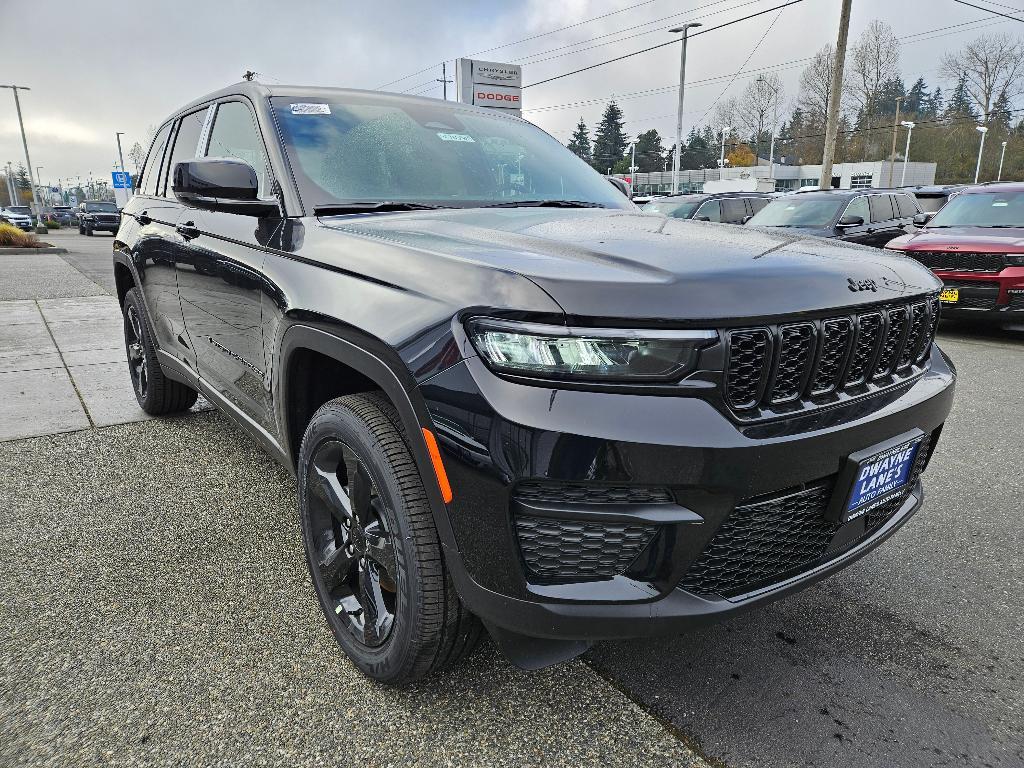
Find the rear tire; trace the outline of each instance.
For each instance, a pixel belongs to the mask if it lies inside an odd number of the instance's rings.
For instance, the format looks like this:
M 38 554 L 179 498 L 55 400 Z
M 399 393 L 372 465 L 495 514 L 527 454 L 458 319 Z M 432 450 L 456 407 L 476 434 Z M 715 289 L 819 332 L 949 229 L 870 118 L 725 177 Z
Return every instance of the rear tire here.
M 305 432 L 299 458 L 299 513 L 305 552 L 317 598 L 335 638 L 355 665 L 368 677 L 385 684 L 399 685 L 418 680 L 470 654 L 482 635 L 482 623 L 462 606 L 447 569 L 429 502 L 396 411 L 385 397 L 373 393 L 337 398 L 326 403 L 314 415 Z
M 126 294 L 123 306 L 124 331 L 129 373 L 137 400 L 141 408 L 148 414 L 158 416 L 189 410 L 199 397 L 197 391 L 186 385 L 166 377 L 160 367 L 152 337 L 152 333 L 138 289 L 133 287 Z

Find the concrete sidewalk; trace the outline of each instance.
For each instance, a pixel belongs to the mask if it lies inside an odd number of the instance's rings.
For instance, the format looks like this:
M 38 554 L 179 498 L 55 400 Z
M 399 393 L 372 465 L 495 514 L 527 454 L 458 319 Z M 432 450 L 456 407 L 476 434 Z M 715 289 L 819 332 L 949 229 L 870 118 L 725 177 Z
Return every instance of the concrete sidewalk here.
M 73 298 L 57 298 L 0 302 L 0 441 L 143 420 L 149 418 L 137 405 L 127 371 L 120 310 L 114 297 L 104 295 Z

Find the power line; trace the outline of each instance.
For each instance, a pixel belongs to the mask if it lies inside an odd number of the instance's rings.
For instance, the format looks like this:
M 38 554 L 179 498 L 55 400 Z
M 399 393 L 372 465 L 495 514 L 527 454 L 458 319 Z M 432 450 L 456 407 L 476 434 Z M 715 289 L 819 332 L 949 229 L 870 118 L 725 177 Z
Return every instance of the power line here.
M 517 45 L 587 24 L 655 2 L 657 0 L 645 0 L 645 1 L 561 27 L 467 55 L 472 57 Z M 570 45 L 533 53 L 523 57 L 524 60 L 556 51 L 568 47 L 572 47 L 606 37 L 621 34 L 626 31 L 653 24 L 726 2 L 732 0 L 715 0 L 697 8 L 679 12 L 611 33 L 579 41 Z M 440 62 L 379 86 L 379 90 L 436 68 Z M 632 35 L 626 38 L 610 42 L 618 42 L 638 35 Z M 752 2 L 764 2 L 764 0 L 752 0 Z M 641 34 L 649 34 L 652 30 Z M 741 4 L 746 6 L 750 2 Z
M 584 107 L 616 100 L 623 100 L 658 94 L 677 88 L 677 83 L 655 88 L 621 94 L 613 94 L 575 102 L 550 104 L 524 110 L 524 112 L 547 112 L 577 107 Z M 949 35 L 975 31 L 977 29 L 1001 23 L 998 19 L 991 21 L 977 19 L 970 21 L 924 30 L 899 37 L 898 39 L 911 44 Z M 803 62 L 808 61 L 814 57 L 806 57 L 739 73 L 742 75 L 767 72 L 782 71 Z M 730 76 L 728 72 L 693 82 L 692 86 L 698 87 L 719 81 Z M 626 120 L 627 123 L 674 117 L 674 113 L 670 115 L 662 115 Z M 921 37 L 937 32 L 946 33 L 930 38 Z M 568 133 L 570 129 L 554 131 L 554 133 Z M 959 29 L 970 25 L 977 25 L 970 29 Z M 921 72 L 932 72 L 938 69 L 932 68 Z M 951 32 L 947 30 L 960 30 Z
M 740 67 L 732 76 L 729 82 L 722 91 L 707 108 L 699 122 L 703 123 L 706 117 L 734 83 L 739 75 L 759 48 L 781 16 L 784 10 L 784 6 L 779 12 L 771 23 L 765 30 Z
M 523 86 L 524 89 L 547 83 L 586 71 L 670 45 L 677 44 L 679 40 L 672 40 L 601 62 L 576 70 Z M 791 0 L 784 4 L 751 14 L 693 34 L 688 37 L 692 38 L 710 32 L 778 10 L 804 1 L 802 0 Z
M 1024 19 L 1010 15 L 968 2 L 965 0 L 954 0 L 954 2 L 993 14 L 1002 17 L 1020 22 L 1024 22 Z
M 681 16 L 726 2 L 728 0 L 716 0 L 716 1 L 685 11 L 601 35 L 525 56 L 516 63 L 538 64 L 591 50 L 609 45 L 621 43 L 627 40 L 663 31 L 666 28 L 650 29 L 621 37 L 617 36 L 631 30 L 660 23 Z M 767 0 L 747 0 L 731 7 L 696 16 L 689 17 L 684 21 L 691 21 L 725 13 L 754 4 L 765 2 Z M 569 48 L 575 48 L 586 43 L 604 39 L 609 37 L 616 37 L 617 39 L 575 50 L 562 54 L 532 61 L 527 60 Z

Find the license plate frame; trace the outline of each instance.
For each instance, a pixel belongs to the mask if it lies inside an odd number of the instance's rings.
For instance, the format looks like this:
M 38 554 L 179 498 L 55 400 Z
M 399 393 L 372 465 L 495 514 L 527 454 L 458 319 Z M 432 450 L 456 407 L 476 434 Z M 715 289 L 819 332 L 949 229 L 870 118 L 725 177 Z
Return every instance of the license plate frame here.
M 906 492 L 925 434 L 922 429 L 914 429 L 849 455 L 840 471 L 826 517 L 836 523 L 843 524 L 864 516 L 867 512 Z
M 939 295 L 940 302 L 945 303 L 958 303 L 959 299 L 959 288 L 943 288 Z

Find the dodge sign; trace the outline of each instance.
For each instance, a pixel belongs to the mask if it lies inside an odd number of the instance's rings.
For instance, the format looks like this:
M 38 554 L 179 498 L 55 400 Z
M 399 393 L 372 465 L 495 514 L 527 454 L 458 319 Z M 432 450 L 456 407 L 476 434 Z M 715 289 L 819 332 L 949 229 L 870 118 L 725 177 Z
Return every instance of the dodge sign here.
M 521 114 L 522 105 L 521 100 L 522 73 L 520 65 L 481 61 L 463 58 L 456 61 L 456 84 L 459 102 L 510 111 L 517 115 Z

